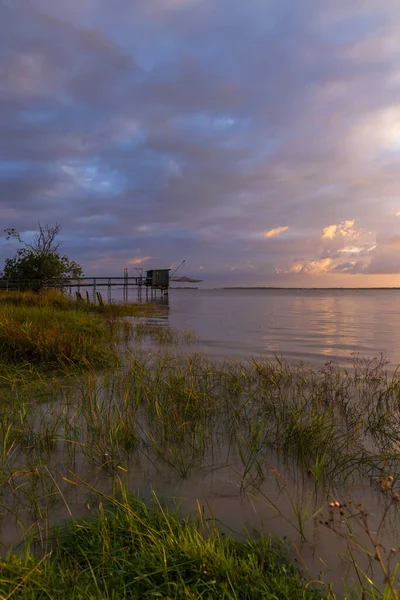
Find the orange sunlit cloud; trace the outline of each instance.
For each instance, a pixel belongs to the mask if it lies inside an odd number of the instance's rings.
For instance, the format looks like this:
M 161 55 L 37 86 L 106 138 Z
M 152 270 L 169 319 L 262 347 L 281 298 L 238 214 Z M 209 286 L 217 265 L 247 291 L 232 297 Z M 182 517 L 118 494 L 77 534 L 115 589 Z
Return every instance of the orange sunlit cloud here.
M 337 226 L 338 225 L 329 225 L 323 229 L 322 238 L 323 239 L 333 239 L 336 234 Z
M 147 257 L 143 257 L 133 258 L 128 261 L 128 264 L 133 265 L 138 265 L 151 259 L 153 257 L 149 256 L 145 256 Z
M 293 265 L 287 270 L 283 269 L 275 269 L 276 274 L 311 274 L 313 275 L 323 273 L 328 271 L 332 265 L 332 260 L 329 258 L 320 259 L 320 260 L 300 262 Z
M 277 236 L 284 232 L 288 230 L 290 228 L 287 226 L 283 227 L 280 227 L 270 230 L 263 235 L 266 237 L 270 237 Z
M 354 223 L 355 223 L 354 219 L 352 220 L 347 220 L 337 225 L 333 224 L 328 226 L 323 229 L 322 235 L 322 239 L 333 239 L 337 235 L 341 235 L 345 237 L 353 237 L 358 233 L 354 228 Z

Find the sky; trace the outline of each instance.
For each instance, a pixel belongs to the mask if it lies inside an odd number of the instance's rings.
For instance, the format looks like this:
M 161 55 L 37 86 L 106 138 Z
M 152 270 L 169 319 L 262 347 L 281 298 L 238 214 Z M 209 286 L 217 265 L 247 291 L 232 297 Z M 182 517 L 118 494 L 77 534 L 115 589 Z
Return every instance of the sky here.
M 367 287 L 400 285 L 400 0 L 100 0 L 0 0 L 0 230 L 13 227 L 28 241 L 40 224 L 61 224 L 61 251 L 82 265 L 86 276 L 137 274 L 136 269 L 173 268 L 186 261 L 177 274 L 202 279 L 200 286 Z M 0 266 L 17 251 L 18 243 L 0 236 Z

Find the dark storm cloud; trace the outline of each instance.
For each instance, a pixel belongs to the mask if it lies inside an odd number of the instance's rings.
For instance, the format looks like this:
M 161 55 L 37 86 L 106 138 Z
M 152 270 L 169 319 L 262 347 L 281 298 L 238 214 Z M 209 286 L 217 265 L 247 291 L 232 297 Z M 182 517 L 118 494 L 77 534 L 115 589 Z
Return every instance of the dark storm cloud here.
M 64 4 L 41 0 L 11 2 L 0 1 L 0 154 L 1 215 L 4 226 L 31 231 L 38 220 L 62 223 L 65 250 L 82 263 L 86 272 L 107 268 L 116 273 L 140 260 L 164 266 L 186 259 L 190 271 L 208 273 L 210 281 L 242 279 L 244 274 L 256 284 L 277 280 L 286 273 L 355 272 L 396 273 L 391 250 L 371 249 L 374 236 L 390 231 L 397 210 L 399 145 L 393 132 L 400 124 L 400 74 L 398 69 L 400 16 L 390 0 L 323 6 L 317 0 L 287 1 L 252 1 L 140 0 L 136 1 L 74 0 Z M 321 239 L 323 229 L 354 219 L 359 250 L 346 251 L 350 241 L 340 234 L 331 240 Z M 267 239 L 265 232 L 284 227 L 289 230 Z M 0 246 L 4 256 L 9 246 Z

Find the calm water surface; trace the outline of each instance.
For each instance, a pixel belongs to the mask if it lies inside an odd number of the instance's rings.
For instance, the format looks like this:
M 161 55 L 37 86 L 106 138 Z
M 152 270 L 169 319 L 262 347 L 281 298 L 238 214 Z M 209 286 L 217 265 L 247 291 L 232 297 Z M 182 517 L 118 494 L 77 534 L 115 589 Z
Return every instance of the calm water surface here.
M 292 360 L 304 361 L 318 366 L 328 360 L 338 361 L 341 365 L 348 365 L 354 352 L 365 356 L 374 357 L 383 351 L 393 367 L 400 364 L 400 290 L 207 290 L 174 290 L 170 291 L 168 318 L 169 325 L 181 329 L 195 330 L 199 338 L 198 349 L 214 357 L 242 358 L 251 355 L 271 357 L 277 354 Z
M 199 344 L 186 346 L 189 352 L 200 351 L 215 358 L 272 357 L 277 354 L 296 361 L 304 361 L 317 367 L 331 359 L 348 366 L 354 352 L 366 357 L 377 357 L 382 351 L 390 361 L 393 369 L 400 363 L 400 290 L 171 290 L 164 314 L 155 320 L 161 325 L 196 331 Z M 353 580 L 355 576 L 349 560 L 344 558 L 347 553 L 347 540 L 318 522 L 326 518 L 328 503 L 333 497 L 304 476 L 296 458 L 284 464 L 273 452 L 264 456 L 262 462 L 264 477 L 257 488 L 241 489 L 241 475 L 244 471 L 243 462 L 228 433 L 219 432 L 213 443 L 209 440 L 205 456 L 196 462 L 187 477 L 182 478 L 168 461 L 157 461 L 157 454 L 150 455 L 152 445 L 146 442 L 137 444 L 125 463 L 127 488 L 150 500 L 152 491 L 180 505 L 182 514 L 195 513 L 199 502 L 207 518 L 215 517 L 222 530 L 242 533 L 244 528 L 253 535 L 263 531 L 290 538 L 295 558 L 301 555 L 301 564 L 309 577 L 317 579 L 324 570 L 326 581 L 335 583 L 338 599 L 344 598 L 342 579 Z M 54 422 L 60 439 L 53 451 L 36 456 L 52 494 L 43 491 L 43 502 L 52 501 L 43 510 L 42 529 L 68 518 L 67 503 L 76 518 L 88 512 L 88 489 L 67 484 L 74 473 L 95 488 L 109 493 L 114 483 L 115 472 L 105 468 L 103 451 L 112 453 L 107 446 L 107 427 L 96 445 L 80 443 L 79 432 L 89 430 L 79 390 L 48 406 L 42 402 L 33 408 L 38 425 Z M 7 466 L 10 472 L 3 477 L 2 506 L 9 504 L 10 514 L 0 522 L 0 545 L 6 548 L 19 543 L 22 523 L 27 532 L 31 528 L 33 510 L 29 490 L 31 467 L 24 468 L 25 454 L 12 447 L 9 453 L 16 462 Z M 368 480 L 364 485 L 350 480 L 338 499 L 357 505 L 362 501 L 370 516 L 372 529 L 377 530 L 382 513 L 382 494 Z M 400 522 L 395 513 L 381 530 L 385 548 L 400 547 Z M 357 561 L 370 576 L 368 556 L 362 552 L 357 555 Z M 89 391 L 83 386 L 84 399 L 96 389 L 91 380 Z M 76 429 L 79 442 L 65 444 Z M 369 546 L 364 532 L 357 530 L 358 539 Z M 53 487 L 55 481 L 64 494 L 58 498 Z M 29 464 L 34 464 L 35 455 L 29 447 Z M 305 539 L 299 534 L 299 514 Z M 112 406 L 113 394 L 107 398 L 106 406 Z M 383 581 L 378 569 L 376 582 L 381 585 Z M 114 466 L 120 459 L 118 455 L 111 461 Z M 18 503 L 18 520 L 13 506 Z M 132 290 L 129 300 L 137 300 Z M 15 484 L 15 491 L 10 485 L 11 478 Z M 154 434 L 151 424 L 151 439 Z M 118 377 L 115 384 L 118 391 Z

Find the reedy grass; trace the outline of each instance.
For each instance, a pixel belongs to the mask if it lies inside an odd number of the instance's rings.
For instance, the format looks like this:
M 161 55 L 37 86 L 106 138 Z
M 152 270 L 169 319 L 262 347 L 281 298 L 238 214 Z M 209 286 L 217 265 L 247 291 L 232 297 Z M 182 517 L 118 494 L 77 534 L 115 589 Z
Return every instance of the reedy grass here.
M 316 599 L 321 597 L 288 562 L 286 548 L 266 536 L 241 542 L 221 535 L 213 523 L 205 520 L 201 510 L 197 518 L 181 520 L 154 496 L 152 508 L 137 498 L 129 496 L 124 488 L 120 496 L 100 496 L 95 514 L 89 519 L 73 520 L 54 535 L 54 550 L 45 554 L 39 561 L 28 550 L 23 557 L 9 556 L 1 563 L 0 586 L 5 598 L 151 598 L 155 597 L 174 598 L 219 598 L 234 599 L 257 598 L 268 600 Z
M 41 339 L 35 356 L 42 357 L 47 368 L 63 370 L 70 375 L 61 382 L 44 376 L 36 369 L 29 372 L 31 362 L 18 362 L 18 345 L 15 350 L 15 361 L 5 364 L 0 411 L 0 502 L 7 514 L 16 514 L 26 538 L 37 540 L 46 553 L 48 548 L 48 522 L 53 503 L 62 494 L 68 497 L 68 486 L 59 479 L 64 469 L 77 469 L 91 480 L 99 474 L 114 480 L 117 469 L 128 470 L 132 460 L 139 466 L 148 461 L 161 472 L 167 471 L 176 481 L 229 466 L 243 495 L 257 496 L 292 524 L 302 539 L 308 536 L 309 526 L 322 504 L 315 506 L 314 498 L 326 499 L 355 485 L 375 485 L 376 479 L 392 476 L 394 490 L 399 482 L 400 428 L 400 385 L 397 373 L 388 378 L 383 357 L 369 361 L 355 357 L 354 370 L 342 370 L 333 363 L 327 363 L 323 369 L 314 370 L 304 365 L 293 365 L 278 357 L 273 361 L 256 360 L 215 362 L 197 354 L 183 356 L 166 352 L 155 354 L 121 347 L 119 341 L 135 339 L 135 327 L 116 313 L 97 314 L 85 303 L 78 309 L 67 299 L 60 300 L 66 308 L 54 308 L 60 298 L 53 301 L 33 295 L 28 308 L 22 303 L 0 303 L 0 314 L 15 318 L 22 331 L 18 344 L 25 348 L 36 342 L 30 331 L 38 327 L 54 327 L 50 317 L 58 316 L 76 344 L 76 324 L 87 324 L 92 340 L 86 347 L 87 363 L 78 357 L 71 371 L 67 362 L 58 359 L 56 342 L 48 345 Z M 273 471 L 270 460 L 276 469 L 277 462 L 307 488 L 306 502 L 300 502 L 287 488 L 290 510 L 288 515 L 276 504 L 268 489 Z M 119 356 L 108 363 L 114 369 L 101 373 L 95 371 L 91 344 L 106 344 L 108 353 L 110 340 L 118 341 L 113 349 Z M 85 377 L 78 373 L 83 363 L 89 372 Z M 379 598 L 378 591 L 369 591 L 371 598 Z M 395 565 L 390 566 L 390 577 L 394 575 Z M 37 526 L 44 520 L 44 532 Z M 361 588 L 369 583 L 361 578 Z M 12 342 L 9 329 L 7 344 Z
M 254 467 L 262 480 L 262 463 L 272 451 L 285 460 L 295 460 L 303 472 L 317 483 L 329 486 L 334 482 L 359 481 L 366 476 L 371 478 L 388 471 L 397 476 L 398 448 L 388 446 L 388 440 L 398 440 L 399 415 L 391 409 L 392 400 L 384 411 L 364 402 L 363 418 L 356 421 L 347 419 L 348 412 L 324 399 L 316 383 L 312 382 L 310 390 L 306 394 L 300 381 L 300 390 L 294 378 L 277 388 L 269 389 L 258 377 L 258 372 L 250 365 L 238 365 L 236 374 L 231 362 L 225 365 L 212 365 L 199 357 L 179 358 L 163 356 L 139 359 L 136 355 L 118 373 L 95 380 L 91 377 L 81 383 L 80 399 L 75 421 L 81 435 L 88 441 L 99 441 L 106 447 L 125 446 L 128 452 L 142 442 L 151 446 L 153 439 L 158 448 L 166 444 L 203 448 L 206 442 L 222 436 L 231 447 L 236 446 L 243 465 L 245 478 Z M 56 414 L 63 410 L 62 405 L 49 414 L 47 421 L 40 424 L 40 438 L 27 432 L 35 426 L 25 422 L 22 413 L 19 423 L 11 423 L 6 411 L 1 428 L 4 449 L 21 440 L 27 448 L 30 440 L 48 440 L 56 438 Z M 31 412 L 30 406 L 17 396 L 14 403 L 23 411 Z M 382 413 L 378 425 L 371 431 L 370 423 L 378 411 Z
M 400 494 L 393 490 L 393 478 L 389 476 L 379 481 L 379 488 L 381 493 L 385 495 L 384 508 L 373 530 L 370 524 L 370 517 L 362 502 L 354 507 L 351 502 L 343 504 L 337 501 L 330 502 L 327 520 L 321 519 L 320 523 L 348 542 L 347 558 L 354 568 L 362 588 L 366 581 L 369 585 L 369 592 L 373 598 L 378 597 L 389 598 L 395 600 L 399 599 L 398 585 L 400 581 L 398 577 L 398 563 L 393 566 L 393 559 L 400 554 L 400 548 L 387 548 L 384 543 L 382 532 L 389 513 L 400 501 Z M 355 549 L 362 550 L 363 554 L 369 558 L 370 566 L 376 561 L 384 577 L 385 589 L 381 590 L 375 585 L 371 578 L 357 562 L 354 553 Z M 357 526 L 363 530 L 365 541 L 355 532 Z
M 120 338 L 128 340 L 133 336 L 133 326 L 120 318 L 124 316 L 143 316 L 156 313 L 153 305 L 137 304 L 107 304 L 99 306 L 71 300 L 59 292 L 46 291 L 41 293 L 26 292 L 22 293 L 12 292 L 0 292 L 0 377 L 4 384 L 14 380 L 13 372 L 17 372 L 19 376 L 27 371 L 46 371 L 103 368 L 117 365 L 120 357 L 117 344 Z
M 59 291 L 55 290 L 43 290 L 37 293 L 29 291 L 22 292 L 12 291 L 0 291 L 0 307 L 11 306 L 33 306 L 41 308 L 57 308 L 64 311 L 74 311 L 93 313 L 117 317 L 129 316 L 142 317 L 147 317 L 157 315 L 162 308 L 156 305 L 147 303 L 118 303 L 112 302 L 101 305 L 90 302 L 90 303 L 75 300 Z
M 187 447 L 201 458 L 204 448 L 218 438 L 231 448 L 236 447 L 243 466 L 243 482 L 256 470 L 258 479 L 263 480 L 263 464 L 272 452 L 285 461 L 294 461 L 307 478 L 328 488 L 340 484 L 359 482 L 389 472 L 397 477 L 398 449 L 387 442 L 398 439 L 399 415 L 392 410 L 393 399 L 387 399 L 388 406 L 384 409 L 363 403 L 363 418 L 356 421 L 348 419 L 349 410 L 343 410 L 337 398 L 334 404 L 321 394 L 317 382 L 311 381 L 309 390 L 305 392 L 303 379 L 298 385 L 292 373 L 289 382 L 282 380 L 279 388 L 268 388 L 252 364 L 212 364 L 198 356 L 179 358 L 175 356 L 141 357 L 135 355 L 128 358 L 123 368 L 109 376 L 83 379 L 78 387 L 79 404 L 74 400 L 75 409 L 74 420 L 77 438 L 68 430 L 63 437 L 79 442 L 96 443 L 106 451 L 123 448 L 128 454 L 144 445 L 151 452 L 152 446 L 158 457 L 164 452 L 177 456 Z M 1 427 L 4 452 L 14 444 L 22 442 L 26 448 L 52 443 L 57 437 L 57 420 L 66 403 L 63 399 L 46 418 L 42 414 L 39 431 L 28 433 L 35 428 L 21 413 L 18 423 L 6 414 Z M 31 414 L 30 405 L 17 396 L 14 403 L 19 405 L 19 410 Z M 382 413 L 379 422 L 371 432 L 370 424 L 378 412 Z M 394 400 L 398 389 L 393 387 Z

